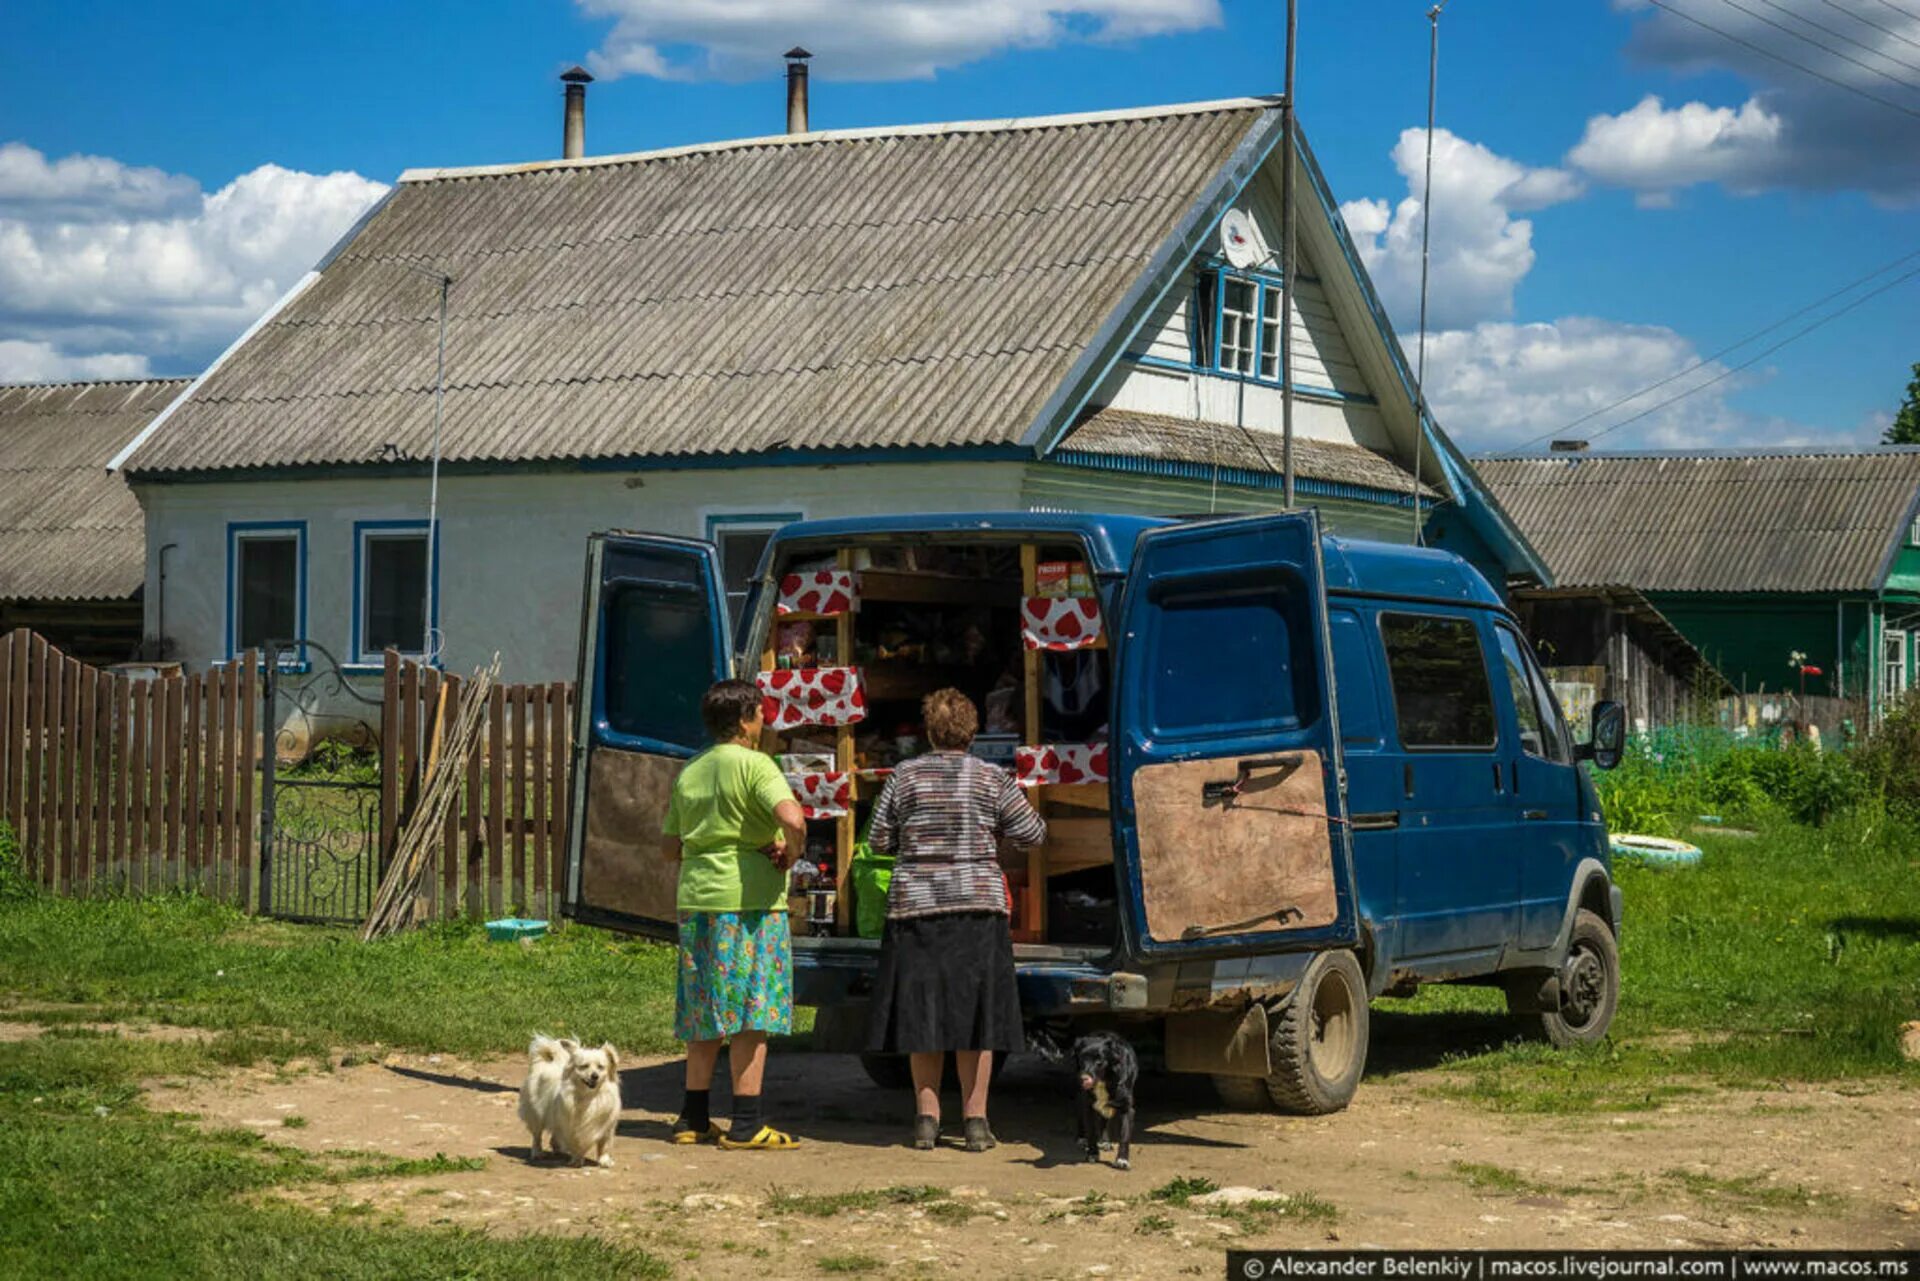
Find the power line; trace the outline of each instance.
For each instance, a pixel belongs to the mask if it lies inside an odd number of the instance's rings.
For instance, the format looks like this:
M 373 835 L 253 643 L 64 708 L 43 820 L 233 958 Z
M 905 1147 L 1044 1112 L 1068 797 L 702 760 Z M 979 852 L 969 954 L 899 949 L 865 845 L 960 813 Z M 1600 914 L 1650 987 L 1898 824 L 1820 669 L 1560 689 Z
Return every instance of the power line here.
M 1920 90 L 1920 85 L 1904 80 L 1858 59 L 1843 51 L 1795 30 L 1748 8 L 1737 0 L 1720 0 L 1724 4 L 1798 40 L 1827 52 L 1853 65 L 1903 88 Z M 1764 4 L 1772 0 L 1762 0 Z
M 1862 14 L 1846 8 L 1834 0 L 1820 0 L 1825 4 L 1839 12 L 1863 24 L 1916 48 L 1920 48 L 1920 42 L 1912 39 L 1898 31 L 1876 22 Z
M 1770 8 L 1808 26 L 1842 40 L 1873 55 L 1912 71 L 1920 72 L 1920 64 L 1909 62 L 1885 52 L 1874 45 L 1864 42 L 1845 32 L 1818 22 L 1780 4 L 1775 0 L 1759 0 Z
M 1678 9 L 1666 0 L 1648 0 L 1657 8 L 1769 58 L 1794 68 L 1834 86 L 1875 102 L 1913 118 L 1920 119 L 1920 111 L 1900 104 L 1811 68 Z
M 1875 297 L 1920 274 L 1920 267 L 1916 267 L 1885 283 L 1762 350 L 1746 360 L 1729 368 L 1712 378 L 1682 391 L 1630 417 L 1592 434 L 1596 437 L 1605 435 L 1645 418 L 1677 402 L 1718 383 L 1747 368 L 1804 336 L 1839 318 Z
M 1920 12 L 1908 9 L 1893 3 L 1889 0 L 1876 0 L 1876 2 L 1882 4 L 1885 8 L 1909 18 L 1920 19 Z
M 1862 276 L 1759 329 L 1755 330 L 1661 379 L 1608 404 L 1590 411 L 1552 431 L 1524 442 L 1519 448 L 1525 448 L 1561 436 L 1591 419 L 1608 413 L 1695 371 L 1772 332 L 1920 255 L 1920 248 L 1879 266 Z

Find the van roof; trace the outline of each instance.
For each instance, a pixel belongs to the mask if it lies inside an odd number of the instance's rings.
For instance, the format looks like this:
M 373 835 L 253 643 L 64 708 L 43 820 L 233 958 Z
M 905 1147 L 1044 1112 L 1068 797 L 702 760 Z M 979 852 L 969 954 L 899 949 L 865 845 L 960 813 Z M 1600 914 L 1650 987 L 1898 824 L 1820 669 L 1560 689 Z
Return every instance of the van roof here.
M 948 536 L 974 534 L 1035 534 L 1077 539 L 1085 543 L 1093 571 L 1100 574 L 1123 573 L 1130 564 L 1135 540 L 1146 530 L 1179 522 L 1174 518 L 1098 513 L 1025 512 L 976 512 L 943 514 L 908 514 L 799 521 L 783 527 L 774 538 L 777 544 L 803 540 L 850 543 L 887 536 Z M 1338 594 L 1391 596 L 1504 607 L 1504 601 L 1491 584 L 1464 559 L 1448 551 L 1327 535 L 1322 540 L 1328 591 Z

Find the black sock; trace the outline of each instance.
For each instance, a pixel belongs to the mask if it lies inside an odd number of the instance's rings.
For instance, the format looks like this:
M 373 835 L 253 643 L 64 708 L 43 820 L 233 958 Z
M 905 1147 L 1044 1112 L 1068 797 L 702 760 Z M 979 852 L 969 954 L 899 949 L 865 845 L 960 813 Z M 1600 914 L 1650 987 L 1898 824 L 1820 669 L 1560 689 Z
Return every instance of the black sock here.
M 762 1126 L 759 1094 L 745 1095 L 734 1094 L 729 1136 L 736 1141 L 752 1140 Z
M 710 1123 L 710 1090 L 706 1089 L 698 1090 L 688 1089 L 684 1091 L 683 1105 L 681 1111 L 681 1128 L 704 1134 Z

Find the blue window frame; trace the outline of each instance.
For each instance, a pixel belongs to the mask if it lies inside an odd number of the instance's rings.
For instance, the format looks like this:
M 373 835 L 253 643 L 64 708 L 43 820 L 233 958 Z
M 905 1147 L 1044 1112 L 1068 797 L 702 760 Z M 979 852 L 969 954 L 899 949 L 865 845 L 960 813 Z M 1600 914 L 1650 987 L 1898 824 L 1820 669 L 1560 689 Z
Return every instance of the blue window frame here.
M 1282 281 L 1271 274 L 1214 267 L 1203 271 L 1196 299 L 1194 335 L 1195 365 L 1210 372 L 1279 386 L 1281 379 L 1280 344 Z
M 298 640 L 296 648 L 282 656 L 281 666 L 304 669 L 308 659 L 306 643 L 308 574 L 306 521 L 242 521 L 227 524 L 225 655 L 230 661 L 249 649 L 261 649 L 268 640 Z
M 432 539 L 432 566 L 428 566 L 428 524 L 424 519 L 358 521 L 353 525 L 354 559 L 350 653 L 355 664 L 363 666 L 381 663 L 383 651 L 390 646 L 417 658 L 437 648 L 428 643 L 437 630 L 440 600 L 440 537 Z

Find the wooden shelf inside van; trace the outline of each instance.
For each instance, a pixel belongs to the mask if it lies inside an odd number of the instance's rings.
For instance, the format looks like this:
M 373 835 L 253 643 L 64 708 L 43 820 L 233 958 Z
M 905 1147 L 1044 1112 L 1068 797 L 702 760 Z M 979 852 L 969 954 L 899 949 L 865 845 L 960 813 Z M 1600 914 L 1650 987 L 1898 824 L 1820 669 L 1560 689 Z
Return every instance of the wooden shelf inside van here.
M 1017 608 L 1020 600 L 1019 584 L 1011 581 L 937 574 L 917 571 L 867 570 L 860 573 L 860 596 L 862 601 L 960 605 L 985 605 Z

